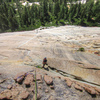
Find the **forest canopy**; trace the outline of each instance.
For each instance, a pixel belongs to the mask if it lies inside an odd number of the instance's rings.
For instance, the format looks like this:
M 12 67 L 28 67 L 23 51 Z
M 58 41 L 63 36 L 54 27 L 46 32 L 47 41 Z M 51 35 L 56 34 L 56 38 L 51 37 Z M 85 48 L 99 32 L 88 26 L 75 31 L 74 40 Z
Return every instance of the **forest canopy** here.
M 26 0 L 28 1 L 26 5 L 27 6 L 23 6 L 20 0 L 0 0 L 0 32 L 13 31 L 31 30 L 35 29 L 41 26 L 47 26 L 45 27 L 52 26 L 64 25 L 68 24 L 73 25 L 92 26 L 100 26 L 100 0 L 97 0 L 97 2 L 94 2 L 94 0 L 88 0 L 86 1 L 88 2 L 84 3 L 75 2 L 79 0 Z M 39 5 L 38 5 L 33 2 L 39 2 Z M 29 4 L 31 1 L 32 5 L 30 6 Z

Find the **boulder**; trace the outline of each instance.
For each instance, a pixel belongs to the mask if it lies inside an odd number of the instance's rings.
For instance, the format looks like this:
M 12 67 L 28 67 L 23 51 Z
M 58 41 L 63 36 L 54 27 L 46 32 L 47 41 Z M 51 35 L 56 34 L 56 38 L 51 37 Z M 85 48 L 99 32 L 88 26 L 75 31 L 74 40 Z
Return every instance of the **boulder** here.
M 38 89 L 42 89 L 42 87 L 40 86 L 38 86 Z
M 78 85 L 79 85 L 79 86 L 84 88 L 86 84 L 79 82 L 75 82 L 77 81 L 73 82 Z
M 43 81 L 38 81 L 38 84 L 43 84 Z
M 3 91 L 0 95 L 0 100 L 11 100 L 12 95 L 10 90 L 7 90 Z
M 49 89 L 48 91 L 46 88 L 45 93 L 49 93 Z
M 14 98 L 18 96 L 19 92 L 17 89 L 13 89 L 11 90 L 12 96 L 12 98 Z
M 12 95 L 11 91 L 8 91 L 6 94 L 6 98 L 9 99 L 13 96 Z
M 74 88 L 78 90 L 83 91 L 82 87 L 77 84 L 75 84 Z
M 28 74 L 25 78 L 24 83 L 26 86 L 30 86 L 31 82 L 33 82 L 34 79 L 33 74 Z
M 67 82 L 68 87 L 71 87 L 73 83 L 70 79 L 66 79 L 66 84 Z
M 8 99 L 7 98 L 5 94 L 0 94 L 0 100 Z
M 7 88 L 10 90 L 12 87 L 12 85 L 8 85 Z
M 38 81 L 42 81 L 42 75 L 38 74 L 36 76 L 36 80 Z
M 29 95 L 30 94 L 26 91 L 23 91 L 20 95 L 20 99 L 27 99 Z
M 53 80 L 50 76 L 46 75 L 44 75 L 44 81 L 45 81 L 47 85 L 52 85 L 53 84 Z
M 51 89 L 54 89 L 54 86 L 50 86 Z
M 21 72 L 17 74 L 14 79 L 16 82 L 21 83 L 23 80 L 26 74 L 25 72 Z
M 28 91 L 30 92 L 34 92 L 35 89 L 33 88 L 29 88 Z
M 1 80 L 0 78 L 0 83 L 4 83 L 6 80 L 7 79 L 3 79 Z
M 94 88 L 90 87 L 84 87 L 85 91 L 86 91 L 92 95 L 96 95 L 96 92 Z
M 56 100 L 56 98 L 55 97 L 51 95 L 48 100 Z

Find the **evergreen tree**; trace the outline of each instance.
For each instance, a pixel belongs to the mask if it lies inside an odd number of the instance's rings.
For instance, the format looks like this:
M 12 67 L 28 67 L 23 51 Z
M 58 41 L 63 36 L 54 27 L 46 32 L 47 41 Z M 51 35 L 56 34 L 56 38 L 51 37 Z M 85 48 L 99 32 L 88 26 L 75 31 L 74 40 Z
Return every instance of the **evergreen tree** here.
M 11 6 L 8 11 L 8 15 L 9 27 L 11 30 L 11 31 L 15 31 L 18 27 L 18 23 L 16 19 L 15 12 L 15 8 L 14 10 L 13 6 Z
M 52 0 L 49 2 L 49 14 L 50 18 L 49 21 L 53 21 L 54 19 L 54 2 L 53 4 Z
M 9 8 L 10 4 L 9 6 L 5 1 L 1 6 L 0 4 L 0 25 L 1 23 L 0 27 L 1 25 L 1 30 L 3 31 L 7 31 L 5 30 L 9 29 L 8 16 L 8 12 Z
M 28 7 L 25 6 L 23 10 L 22 17 L 21 18 L 23 22 L 23 25 L 26 27 L 28 27 L 30 23 L 29 20 L 29 14 Z
M 33 4 L 30 10 L 30 15 L 31 25 L 34 25 L 35 23 L 35 11 L 34 6 L 36 5 Z
M 48 5 L 49 7 L 47 0 L 43 0 L 43 5 L 44 13 L 45 21 L 48 22 L 50 18 L 49 14 L 49 10 Z
M 55 0 L 54 13 L 57 20 L 59 18 L 60 6 L 60 1 L 59 0 Z
M 45 19 L 44 10 L 44 6 L 43 8 L 44 5 L 42 1 L 40 4 L 39 10 L 40 18 L 40 20 L 42 25 L 45 25 Z

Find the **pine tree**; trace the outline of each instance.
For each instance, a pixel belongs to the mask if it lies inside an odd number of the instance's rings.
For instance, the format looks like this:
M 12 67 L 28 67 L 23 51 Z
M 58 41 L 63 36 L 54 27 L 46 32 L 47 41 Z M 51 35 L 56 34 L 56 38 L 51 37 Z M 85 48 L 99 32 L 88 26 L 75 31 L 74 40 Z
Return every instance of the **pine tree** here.
M 23 25 L 26 27 L 30 26 L 29 25 L 29 21 L 28 17 L 29 19 L 28 7 L 25 6 L 23 10 L 22 17 L 21 18 L 23 22 Z
M 49 7 L 47 0 L 43 0 L 43 5 L 44 13 L 45 21 L 48 22 L 50 17 L 49 14 L 49 10 L 48 5 Z
M 34 6 L 36 5 L 33 4 L 30 10 L 31 23 L 31 25 L 34 25 L 35 23 L 35 11 Z
M 0 25 L 1 23 L 0 27 L 1 25 L 1 30 L 3 31 L 7 31 L 5 30 L 9 29 L 8 16 L 8 11 L 9 5 L 5 2 L 1 5 L 0 6 Z
M 24 24 L 23 23 L 22 16 L 23 12 L 23 8 L 20 2 L 18 1 L 20 0 L 16 0 L 16 7 L 17 15 L 17 19 L 19 27 L 19 28 L 23 27 Z
M 60 1 L 59 0 L 55 0 L 54 13 L 57 20 L 59 18 L 60 6 Z
M 18 23 L 16 18 L 16 14 L 15 16 L 16 12 L 14 6 L 13 5 L 9 7 L 8 14 L 9 27 L 11 30 L 11 31 L 15 31 L 18 27 Z
M 40 20 L 42 25 L 45 25 L 45 20 L 44 11 L 44 7 L 42 6 L 44 6 L 43 2 L 40 2 L 39 12 L 40 16 Z
M 52 0 L 49 2 L 49 13 L 50 19 L 48 20 L 53 21 L 54 19 L 54 2 L 53 4 Z

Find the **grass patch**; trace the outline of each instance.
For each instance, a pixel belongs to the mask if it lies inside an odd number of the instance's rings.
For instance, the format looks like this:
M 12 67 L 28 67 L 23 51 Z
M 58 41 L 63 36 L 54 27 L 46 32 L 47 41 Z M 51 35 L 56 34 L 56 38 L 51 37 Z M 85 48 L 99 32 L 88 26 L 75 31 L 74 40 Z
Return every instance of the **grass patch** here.
M 42 67 L 38 65 L 38 66 L 35 67 L 38 68 L 42 69 Z

